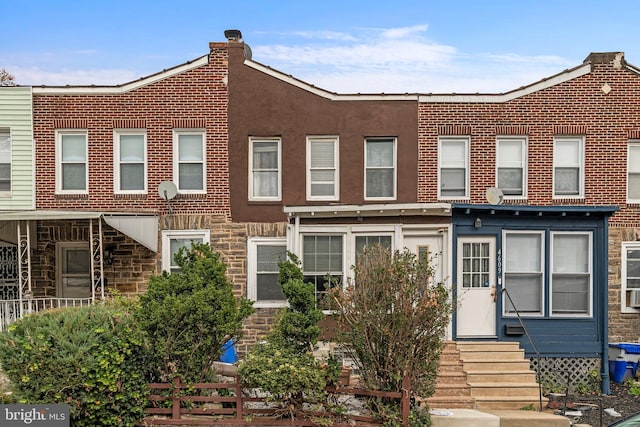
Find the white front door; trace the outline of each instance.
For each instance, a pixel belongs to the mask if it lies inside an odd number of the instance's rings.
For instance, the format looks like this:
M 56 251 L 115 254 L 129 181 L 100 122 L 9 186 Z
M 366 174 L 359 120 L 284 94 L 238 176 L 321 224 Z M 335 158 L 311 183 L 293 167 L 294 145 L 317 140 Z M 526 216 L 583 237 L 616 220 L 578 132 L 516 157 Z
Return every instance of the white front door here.
M 446 254 L 443 245 L 444 244 L 442 235 L 435 234 L 431 235 L 425 233 L 424 235 L 416 236 L 404 236 L 404 246 L 412 252 L 416 254 L 420 260 L 426 259 L 435 266 L 435 276 L 434 278 L 436 282 L 441 282 L 444 280 L 446 269 Z
M 495 237 L 460 237 L 457 243 L 457 269 L 456 336 L 460 338 L 471 338 L 496 337 L 496 305 L 497 297 L 496 293 L 495 252 Z

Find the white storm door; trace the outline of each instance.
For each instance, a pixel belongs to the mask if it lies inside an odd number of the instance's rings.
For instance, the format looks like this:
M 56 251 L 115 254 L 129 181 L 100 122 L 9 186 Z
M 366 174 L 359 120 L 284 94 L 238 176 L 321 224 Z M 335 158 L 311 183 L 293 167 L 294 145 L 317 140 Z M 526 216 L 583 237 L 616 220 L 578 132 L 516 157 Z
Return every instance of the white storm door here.
M 457 252 L 457 275 L 456 336 L 460 338 L 467 337 L 496 337 L 496 299 L 495 238 L 489 237 L 462 237 L 458 239 Z
M 57 266 L 59 292 L 58 296 L 64 298 L 92 298 L 91 263 L 89 247 L 88 243 L 71 243 L 63 242 L 57 244 L 58 249 Z

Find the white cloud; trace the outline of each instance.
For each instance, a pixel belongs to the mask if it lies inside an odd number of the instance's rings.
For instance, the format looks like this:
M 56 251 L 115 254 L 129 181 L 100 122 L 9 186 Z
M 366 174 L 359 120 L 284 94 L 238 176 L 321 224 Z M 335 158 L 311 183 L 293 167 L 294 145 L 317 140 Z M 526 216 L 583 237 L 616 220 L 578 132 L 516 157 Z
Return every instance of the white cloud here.
M 496 93 L 509 91 L 527 85 L 576 65 L 556 56 L 525 56 L 507 52 L 470 54 L 461 52 L 454 46 L 436 42 L 426 37 L 428 25 L 418 25 L 410 27 L 379 29 L 361 29 L 340 40 L 334 40 L 330 43 L 303 43 L 291 37 L 286 44 L 252 46 L 255 60 L 321 88 L 340 93 Z M 308 39 L 314 39 L 313 35 L 308 35 Z
M 15 77 L 16 83 L 23 85 L 48 85 L 52 86 L 67 85 L 115 85 L 124 83 L 138 79 L 141 76 L 132 70 L 120 69 L 103 69 L 69 70 L 65 69 L 57 70 L 49 70 L 33 67 L 8 66 L 7 68 Z
M 339 93 L 497 93 L 517 89 L 576 65 L 556 56 L 528 56 L 505 52 L 492 52 L 474 53 L 462 52 L 455 46 L 432 40 L 428 36 L 428 24 L 394 28 L 357 28 L 349 32 L 331 31 L 301 31 L 289 33 L 261 33 L 265 40 L 275 34 L 283 42 L 271 44 L 250 43 L 255 60 L 320 88 Z M 128 61 L 130 68 L 118 67 L 99 68 L 97 58 L 106 64 L 114 64 L 123 57 L 105 59 L 109 53 L 91 50 L 76 51 L 66 50 L 3 59 L 3 66 L 16 77 L 17 83 L 25 85 L 107 85 L 122 84 L 160 71 L 164 68 L 179 65 L 162 56 L 152 59 L 153 54 L 145 53 Z

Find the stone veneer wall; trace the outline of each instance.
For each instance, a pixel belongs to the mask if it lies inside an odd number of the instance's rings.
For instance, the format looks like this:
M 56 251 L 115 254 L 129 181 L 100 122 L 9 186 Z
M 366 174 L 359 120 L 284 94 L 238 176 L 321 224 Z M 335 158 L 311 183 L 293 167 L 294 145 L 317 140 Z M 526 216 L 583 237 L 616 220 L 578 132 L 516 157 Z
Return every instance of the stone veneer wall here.
M 160 223 L 162 230 L 201 229 L 210 229 L 210 242 L 213 249 L 219 251 L 227 267 L 227 275 L 234 285 L 234 295 L 239 296 L 247 296 L 247 238 L 252 237 L 286 237 L 286 222 L 276 223 L 236 223 L 227 221 L 225 216 L 206 215 L 200 214 L 177 214 L 161 216 Z M 245 322 L 242 339 L 237 344 L 237 349 L 240 354 L 244 354 L 247 350 L 261 339 L 270 330 L 276 309 L 256 309 L 255 313 Z
M 225 215 L 214 215 L 198 213 L 180 213 L 160 216 L 160 230 L 184 230 L 209 229 L 211 247 L 220 253 L 227 266 L 227 275 L 234 285 L 234 295 L 247 296 L 247 237 L 286 237 L 286 223 L 237 223 L 229 222 Z M 155 253 L 116 230 L 103 223 L 103 248 L 114 247 L 114 264 L 104 266 L 104 275 L 107 282 L 107 289 L 114 289 L 124 295 L 133 295 L 146 291 L 148 281 L 151 276 L 161 271 L 161 250 Z M 39 221 L 37 229 L 37 247 L 32 256 L 32 284 L 35 296 L 56 296 L 56 242 L 89 242 L 89 220 Z M 269 331 L 276 309 L 257 309 L 255 314 L 246 321 L 242 339 L 237 345 L 239 353 L 243 354 Z
M 621 313 L 621 252 L 622 242 L 627 242 L 640 241 L 640 227 L 621 227 L 611 226 L 609 229 L 609 279 L 608 298 L 609 304 L 608 308 L 609 316 L 609 342 L 636 342 L 640 341 L 640 315 L 637 313 Z
M 106 281 L 107 289 L 113 289 L 124 295 L 133 295 L 145 291 L 149 279 L 155 272 L 156 254 L 152 251 L 116 230 L 103 223 L 103 249 L 107 247 L 114 247 L 113 265 L 103 265 L 103 270 Z M 65 220 L 37 221 L 37 245 L 36 250 L 32 252 L 32 288 L 35 296 L 56 296 L 56 242 L 76 242 L 89 243 L 89 219 L 83 220 Z M 94 219 L 94 227 L 98 226 Z

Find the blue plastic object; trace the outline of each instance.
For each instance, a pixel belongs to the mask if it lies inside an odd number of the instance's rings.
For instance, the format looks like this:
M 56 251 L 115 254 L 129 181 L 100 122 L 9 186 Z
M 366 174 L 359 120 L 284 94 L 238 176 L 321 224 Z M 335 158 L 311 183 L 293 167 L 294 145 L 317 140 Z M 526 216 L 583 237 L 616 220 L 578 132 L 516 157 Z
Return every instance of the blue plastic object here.
M 236 349 L 236 345 L 235 347 L 236 341 L 234 340 L 229 340 L 224 344 L 222 348 L 222 352 L 220 357 L 220 361 L 224 363 L 230 363 L 232 364 L 238 362 L 238 355 Z
M 611 377 L 614 382 L 622 384 L 626 380 L 631 377 L 635 375 L 634 368 L 634 364 L 637 369 L 637 364 L 635 364 L 626 360 L 618 358 L 610 363 L 610 368 L 613 364 L 613 370 L 611 370 Z

